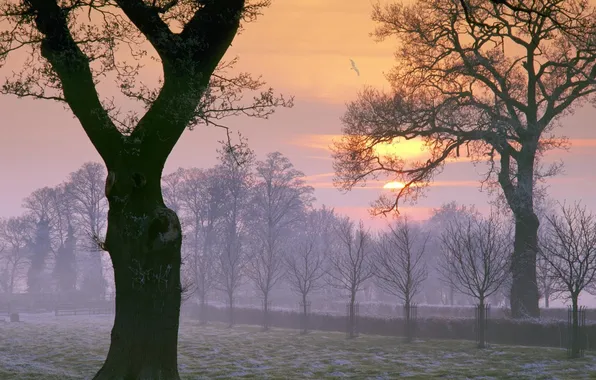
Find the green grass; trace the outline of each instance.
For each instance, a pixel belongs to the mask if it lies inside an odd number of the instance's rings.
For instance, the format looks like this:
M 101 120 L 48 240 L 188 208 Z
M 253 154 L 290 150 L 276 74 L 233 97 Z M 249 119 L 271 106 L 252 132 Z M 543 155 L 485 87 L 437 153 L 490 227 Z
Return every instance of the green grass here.
M 343 333 L 313 332 L 306 336 L 298 335 L 296 331 L 277 329 L 264 333 L 258 327 L 240 326 L 229 329 L 219 323 L 200 327 L 197 322 L 184 320 L 180 327 L 179 366 L 182 379 L 309 379 L 334 379 L 341 378 L 366 379 L 434 379 L 587 379 L 596 378 L 596 359 L 592 353 L 587 353 L 585 359 L 566 360 L 566 351 L 559 349 L 500 346 L 496 345 L 484 350 L 475 350 L 473 342 L 457 341 L 422 341 L 406 344 L 396 337 L 362 336 L 348 341 Z M 25 316 L 22 323 L 0 322 L 0 379 L 83 379 L 92 377 L 100 367 L 107 352 L 112 319 L 107 316 L 82 317 Z

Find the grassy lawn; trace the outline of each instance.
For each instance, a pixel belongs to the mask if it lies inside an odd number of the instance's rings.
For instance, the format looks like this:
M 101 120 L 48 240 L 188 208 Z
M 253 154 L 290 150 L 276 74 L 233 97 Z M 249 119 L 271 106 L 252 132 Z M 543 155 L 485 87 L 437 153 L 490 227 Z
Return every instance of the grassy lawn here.
M 430 379 L 434 378 L 471 379 L 596 379 L 596 357 L 590 352 L 582 359 L 570 361 L 565 358 L 565 350 L 544 348 L 493 346 L 485 350 L 475 350 L 473 342 L 455 341 L 430 341 L 405 344 L 395 337 L 364 336 L 348 341 L 342 333 L 314 332 L 302 337 L 296 331 L 275 329 L 266 333 L 260 332 L 258 327 L 238 326 L 230 330 L 218 324 L 203 327 L 193 321 L 183 320 L 180 329 L 179 366 L 182 379 L 224 379 L 228 378 L 265 379 L 334 379 L 341 378 L 366 379 Z M 107 352 L 112 316 L 67 316 L 57 317 L 46 315 L 22 315 L 22 323 L 0 322 L 0 379 L 89 379 L 99 369 Z

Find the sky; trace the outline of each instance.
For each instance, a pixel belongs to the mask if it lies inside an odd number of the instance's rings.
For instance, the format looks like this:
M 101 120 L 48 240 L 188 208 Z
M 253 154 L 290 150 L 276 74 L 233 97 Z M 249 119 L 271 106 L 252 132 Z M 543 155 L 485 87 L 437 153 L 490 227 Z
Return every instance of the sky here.
M 381 218 L 370 219 L 367 209 L 383 190 L 379 184 L 342 193 L 332 185 L 333 170 L 328 145 L 342 133 L 340 118 L 345 111 L 347 102 L 356 98 L 358 91 L 366 85 L 382 88 L 388 88 L 384 75 L 393 65 L 396 43 L 392 40 L 377 44 L 369 35 L 376 25 L 371 21 L 372 2 L 363 0 L 274 0 L 272 4 L 256 22 L 245 25 L 243 32 L 235 39 L 225 58 L 239 57 L 238 69 L 258 75 L 279 93 L 295 96 L 295 107 L 288 109 L 280 109 L 267 120 L 243 118 L 227 119 L 226 125 L 243 134 L 260 159 L 270 152 L 277 150 L 288 156 L 295 166 L 306 174 L 308 182 L 315 187 L 318 201 L 354 218 L 361 218 L 373 228 L 383 227 L 387 221 Z M 0 146 L 0 218 L 20 214 L 22 199 L 37 188 L 57 185 L 86 161 L 101 161 L 75 118 L 61 104 L 0 96 L 2 115 Z M 596 155 L 596 127 L 594 123 L 596 111 L 588 105 L 563 121 L 564 127 L 558 131 L 572 140 L 570 151 L 556 151 L 546 156 L 546 161 L 563 159 L 566 172 L 548 181 L 550 196 L 559 201 L 581 200 L 596 212 L 592 186 L 596 177 L 592 165 Z M 448 164 L 424 197 L 415 204 L 405 204 L 401 211 L 420 221 L 428 217 L 433 209 L 451 201 L 467 204 L 476 204 L 482 211 L 487 209 L 488 194 L 479 190 L 479 180 L 486 168 L 483 164 L 475 167 L 465 160 Z M 165 174 L 181 167 L 209 167 L 215 164 L 218 141 L 226 138 L 222 129 L 199 127 L 192 131 L 186 131 L 167 162 Z M 158 71 L 154 68 L 144 72 L 147 80 L 155 79 Z M 350 68 L 350 58 L 355 61 L 360 71 L 360 77 Z

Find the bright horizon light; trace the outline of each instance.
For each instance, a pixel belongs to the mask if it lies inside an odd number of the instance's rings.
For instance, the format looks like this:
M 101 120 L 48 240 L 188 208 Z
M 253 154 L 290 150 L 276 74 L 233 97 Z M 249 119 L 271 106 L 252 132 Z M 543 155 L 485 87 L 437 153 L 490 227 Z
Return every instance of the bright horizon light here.
M 383 187 L 385 189 L 400 189 L 404 187 L 405 185 L 404 183 L 396 181 L 386 183 Z

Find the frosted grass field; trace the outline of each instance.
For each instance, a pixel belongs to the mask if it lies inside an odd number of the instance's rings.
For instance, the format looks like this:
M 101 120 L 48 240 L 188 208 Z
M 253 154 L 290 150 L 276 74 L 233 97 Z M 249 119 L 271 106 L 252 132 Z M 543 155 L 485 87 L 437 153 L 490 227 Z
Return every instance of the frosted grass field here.
M 474 348 L 474 342 L 458 341 L 431 341 L 406 344 L 396 337 L 363 336 L 348 341 L 343 333 L 313 332 L 306 336 L 299 336 L 295 330 L 274 329 L 266 333 L 260 332 L 258 327 L 240 326 L 228 329 L 222 324 L 214 324 L 204 327 L 194 321 L 182 320 L 180 329 L 179 366 L 182 379 L 338 379 L 342 378 L 363 379 L 520 379 L 596 379 L 596 357 L 588 352 L 585 358 L 572 361 L 565 359 L 565 351 L 560 349 L 496 346 L 481 351 Z M 100 367 L 107 352 L 112 316 L 77 316 L 25 315 L 19 323 L 0 322 L 0 379 L 90 379 Z

